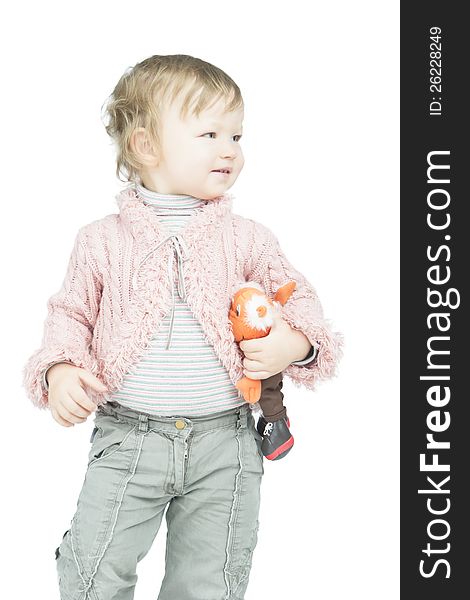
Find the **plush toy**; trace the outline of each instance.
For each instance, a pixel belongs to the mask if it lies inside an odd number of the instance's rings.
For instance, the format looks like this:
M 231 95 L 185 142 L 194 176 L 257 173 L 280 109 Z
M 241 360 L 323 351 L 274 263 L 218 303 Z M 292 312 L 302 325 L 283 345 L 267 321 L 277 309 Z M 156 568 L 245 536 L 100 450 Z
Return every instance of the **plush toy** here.
M 250 403 L 258 402 L 262 412 L 257 424 L 257 429 L 263 439 L 261 448 L 264 456 L 270 460 L 275 460 L 285 457 L 294 444 L 294 439 L 289 430 L 290 425 L 283 402 L 282 383 L 282 372 L 265 379 L 255 380 L 243 376 L 235 385 L 242 393 L 245 400 Z M 233 294 L 229 315 L 235 340 L 239 343 L 243 340 L 260 338 L 268 335 L 272 327 L 274 312 L 280 312 L 280 307 L 286 303 L 297 285 L 292 281 L 279 288 L 273 300 L 269 299 L 260 285 L 255 282 L 247 282 L 240 284 Z

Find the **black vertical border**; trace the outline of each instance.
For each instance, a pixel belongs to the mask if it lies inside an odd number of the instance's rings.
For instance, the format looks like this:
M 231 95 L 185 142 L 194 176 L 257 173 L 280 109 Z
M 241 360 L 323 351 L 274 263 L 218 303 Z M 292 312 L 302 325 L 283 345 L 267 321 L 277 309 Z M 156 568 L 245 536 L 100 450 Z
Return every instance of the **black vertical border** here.
M 401 322 L 401 398 L 400 407 L 401 435 L 400 534 L 401 556 L 401 599 L 461 599 L 469 595 L 470 579 L 470 474 L 470 397 L 467 381 L 470 365 L 468 286 L 470 254 L 470 230 L 468 178 L 470 163 L 467 141 L 470 137 L 468 87 L 470 26 L 463 14 L 465 3 L 425 2 L 401 2 L 400 100 L 401 240 L 400 258 L 401 276 L 400 302 Z M 435 439 L 450 442 L 450 449 L 438 450 L 439 463 L 450 464 L 450 472 L 420 472 L 420 454 L 427 452 L 427 463 L 431 462 L 434 451 L 426 449 L 429 412 L 440 409 L 441 422 L 445 421 L 445 410 L 450 414 L 450 424 L 447 430 L 434 434 Z M 441 28 L 441 94 L 430 92 L 430 27 Z M 450 150 L 450 155 L 436 158 L 435 162 L 450 164 L 449 184 L 434 185 L 427 182 L 428 152 Z M 459 308 L 429 307 L 427 300 L 427 287 L 443 291 L 454 287 L 460 294 Z M 428 343 L 430 336 L 450 336 L 450 341 L 440 343 L 440 348 L 451 351 L 433 362 L 451 365 L 449 370 L 428 370 Z M 448 210 L 434 211 L 428 207 L 427 196 L 432 187 L 445 189 L 451 195 Z M 427 390 L 432 385 L 449 386 L 451 396 L 447 406 L 432 407 L 427 400 Z M 448 332 L 439 332 L 434 319 L 430 330 L 426 321 L 431 312 L 449 312 L 451 325 Z M 428 279 L 428 268 L 439 264 L 444 279 L 446 265 L 450 268 L 450 281 L 446 284 L 433 285 Z M 449 211 L 451 220 L 448 230 L 434 231 L 426 223 L 428 212 L 435 212 L 436 221 Z M 419 494 L 417 490 L 434 488 L 426 481 L 428 475 L 438 484 L 449 475 L 451 479 L 440 489 L 449 489 L 449 494 Z M 442 112 L 441 116 L 429 116 L 429 105 L 432 96 L 441 96 Z M 420 380 L 421 375 L 450 375 L 450 382 Z M 430 261 L 426 253 L 429 245 L 434 257 L 443 245 L 449 245 L 450 259 L 444 249 L 435 261 Z M 427 509 L 428 497 L 433 509 L 445 509 L 450 501 L 448 513 L 433 516 Z M 433 550 L 445 550 L 450 543 L 448 552 L 425 554 L 428 542 Z M 428 527 L 435 536 L 449 535 L 438 542 L 428 536 Z M 425 572 L 434 574 L 427 578 L 420 574 L 420 563 L 423 559 Z M 449 529 L 442 523 L 429 524 L 439 517 L 447 521 Z M 437 177 L 444 178 L 444 171 L 435 172 Z M 439 558 L 448 561 L 449 565 L 438 563 Z

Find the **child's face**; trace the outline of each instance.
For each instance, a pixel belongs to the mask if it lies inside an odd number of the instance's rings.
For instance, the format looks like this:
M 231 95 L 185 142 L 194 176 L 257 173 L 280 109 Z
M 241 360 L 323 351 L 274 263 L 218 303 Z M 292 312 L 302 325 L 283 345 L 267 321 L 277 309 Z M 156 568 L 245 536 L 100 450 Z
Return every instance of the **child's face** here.
M 150 166 L 141 174 L 144 184 L 161 193 L 187 194 L 202 199 L 209 200 L 220 196 L 234 184 L 244 165 L 244 159 L 239 139 L 242 133 L 243 108 L 229 113 L 224 111 L 225 103 L 222 99 L 197 117 L 188 114 L 183 121 L 179 115 L 179 101 L 168 107 L 162 113 L 162 153 L 161 160 Z M 227 175 L 213 171 L 228 168 L 232 171 Z

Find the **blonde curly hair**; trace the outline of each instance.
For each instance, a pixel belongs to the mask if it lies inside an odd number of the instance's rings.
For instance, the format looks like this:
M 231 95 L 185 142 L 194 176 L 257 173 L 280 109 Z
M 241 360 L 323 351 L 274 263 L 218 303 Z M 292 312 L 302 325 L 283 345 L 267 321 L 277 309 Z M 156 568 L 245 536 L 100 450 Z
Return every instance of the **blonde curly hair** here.
M 131 148 L 130 142 L 132 133 L 137 127 L 144 127 L 147 131 L 154 148 L 158 152 L 161 147 L 161 109 L 184 92 L 180 116 L 183 120 L 191 108 L 191 113 L 197 116 L 205 109 L 223 97 L 227 103 L 227 111 L 235 110 L 243 107 L 243 100 L 239 87 L 226 73 L 219 68 L 201 59 L 183 54 L 176 55 L 154 55 L 128 68 L 119 80 L 110 96 L 106 100 L 102 108 L 102 115 L 109 120 L 104 124 L 106 131 L 112 139 L 116 149 L 116 175 L 121 182 L 120 173 L 124 175 L 125 181 L 134 183 L 140 180 L 139 171 L 141 167 Z M 191 107 L 197 94 L 197 102 Z

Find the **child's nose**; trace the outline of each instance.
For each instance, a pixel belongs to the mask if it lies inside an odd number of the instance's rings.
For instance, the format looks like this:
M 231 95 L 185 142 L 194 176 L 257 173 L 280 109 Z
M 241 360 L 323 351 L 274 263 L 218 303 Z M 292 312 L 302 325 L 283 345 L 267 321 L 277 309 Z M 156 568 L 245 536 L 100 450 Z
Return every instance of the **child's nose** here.
M 221 158 L 224 159 L 230 159 L 232 160 L 236 158 L 237 156 L 237 155 L 236 151 L 228 151 L 221 153 Z
M 231 144 L 225 144 L 224 147 L 221 152 L 221 158 L 229 159 L 233 159 L 237 157 L 237 149 Z

